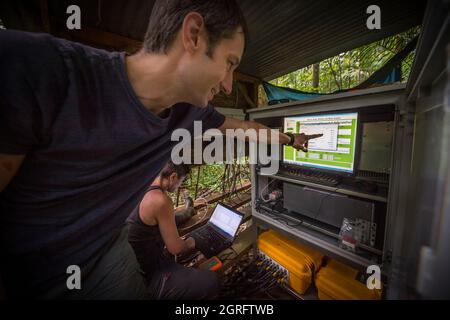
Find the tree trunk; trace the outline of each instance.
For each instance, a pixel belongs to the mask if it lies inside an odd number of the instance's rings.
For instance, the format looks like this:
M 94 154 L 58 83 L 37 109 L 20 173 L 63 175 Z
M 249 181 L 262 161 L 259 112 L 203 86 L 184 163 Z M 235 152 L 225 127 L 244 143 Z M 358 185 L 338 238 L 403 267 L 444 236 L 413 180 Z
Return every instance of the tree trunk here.
M 338 87 L 338 90 L 342 89 L 341 88 L 339 81 L 338 82 L 337 77 L 332 65 L 332 58 L 328 59 L 327 60 L 327 61 L 329 65 L 329 67 L 331 71 L 335 82 L 337 87 Z
M 314 89 L 318 89 L 319 85 L 319 75 L 320 63 L 316 63 L 314 64 L 313 65 L 313 76 L 312 85 Z

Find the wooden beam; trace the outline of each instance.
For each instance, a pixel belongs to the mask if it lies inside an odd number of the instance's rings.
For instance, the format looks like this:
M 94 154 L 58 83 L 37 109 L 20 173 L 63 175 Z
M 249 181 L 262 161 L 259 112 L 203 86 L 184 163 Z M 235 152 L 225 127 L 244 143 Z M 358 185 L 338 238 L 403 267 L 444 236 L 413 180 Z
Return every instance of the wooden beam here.
M 209 204 L 214 203 L 223 199 L 227 197 L 231 191 L 228 191 L 224 193 L 218 192 L 220 193 L 216 193 L 208 197 L 207 200 Z M 233 192 L 241 192 L 251 187 L 251 182 L 247 182 L 240 186 Z M 205 205 L 203 202 L 201 203 L 193 206 L 197 209 L 204 207 Z
M 41 17 L 43 29 L 44 32 L 49 33 L 51 32 L 50 21 L 48 11 L 48 0 L 40 0 L 40 5 Z
M 130 38 L 91 27 L 84 27 L 80 30 L 66 30 L 62 31 L 57 35 L 70 39 L 74 38 L 80 41 L 90 43 L 88 44 L 97 45 L 106 48 L 112 48 L 118 50 L 124 50 L 128 52 L 132 52 L 137 50 L 142 47 L 142 41 L 135 40 Z
M 260 106 L 259 95 L 259 88 L 261 84 L 256 84 L 258 85 L 254 85 L 253 90 L 253 95 L 256 107 L 259 107 Z
M 236 71 L 234 73 L 234 78 L 236 81 L 245 82 L 249 82 L 251 83 L 258 84 L 262 83 L 261 79 Z
M 206 223 L 209 219 L 214 209 L 210 207 L 206 213 L 198 213 L 189 220 L 184 224 L 178 228 L 180 236 L 182 236 L 188 233 L 202 225 Z M 234 199 L 233 203 L 228 204 L 233 208 L 237 208 L 251 201 L 251 195 L 246 196 L 241 196 L 242 199 Z M 211 197 L 208 201 L 210 204 L 221 200 L 227 197 L 230 192 L 226 192 L 226 193 Z M 241 192 L 251 187 L 250 182 L 241 187 L 237 191 Z M 201 206 L 194 206 L 197 210 L 201 207 L 204 207 L 203 203 Z
M 238 90 L 244 97 L 244 98 L 249 105 L 250 107 L 255 108 L 257 104 L 254 103 L 256 102 L 252 100 L 249 96 L 247 92 L 247 90 L 243 84 L 238 82 L 237 85 Z
M 243 84 L 245 84 L 245 88 L 249 89 L 244 91 L 247 92 L 247 98 L 244 94 L 244 98 L 248 103 L 248 99 L 249 99 L 254 103 L 252 104 L 249 103 L 251 107 L 256 107 L 259 105 L 258 100 L 258 89 L 261 84 L 262 84 L 262 80 L 258 78 L 245 74 L 239 72 L 235 72 L 234 75 L 236 82 Z M 243 91 L 242 87 L 241 86 L 241 91 Z

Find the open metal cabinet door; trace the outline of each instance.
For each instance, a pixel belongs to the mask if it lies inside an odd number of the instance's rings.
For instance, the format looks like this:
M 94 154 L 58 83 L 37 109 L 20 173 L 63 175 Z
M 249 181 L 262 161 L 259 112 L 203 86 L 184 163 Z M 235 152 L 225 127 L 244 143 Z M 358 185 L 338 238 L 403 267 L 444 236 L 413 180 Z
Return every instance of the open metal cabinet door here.
M 446 299 L 450 298 L 450 195 L 450 98 L 450 44 L 447 44 L 447 69 L 446 84 L 443 95 L 442 116 L 442 123 L 440 143 L 440 158 L 438 164 L 438 176 L 435 182 L 436 186 L 435 200 L 433 214 L 433 225 L 430 245 L 421 247 L 418 272 L 417 277 L 416 288 L 419 294 L 426 298 Z M 448 26 L 449 20 L 447 16 L 446 24 Z M 449 27 L 446 32 L 450 32 Z
M 409 125 L 412 136 L 412 146 L 407 167 L 409 173 L 406 179 L 401 181 L 405 192 L 399 195 L 398 213 L 392 229 L 394 236 L 392 254 L 392 273 L 387 299 L 436 298 L 450 298 L 450 165 L 450 140 L 449 69 L 450 63 L 446 52 L 450 39 L 450 18 L 448 1 L 429 1 L 426 11 L 413 67 L 408 84 L 406 101 L 409 112 Z M 407 159 L 409 155 L 405 154 L 402 159 Z M 402 161 L 403 166 L 408 161 Z
M 444 115 L 443 122 L 442 149 L 441 159 L 439 171 L 439 176 L 440 192 L 436 194 L 435 218 L 433 234 L 434 239 L 431 246 L 422 248 L 421 264 L 419 269 L 418 280 L 418 291 L 427 297 L 436 298 L 450 298 L 450 196 L 450 94 L 450 44 L 447 48 L 447 84 L 445 92 L 443 111 Z

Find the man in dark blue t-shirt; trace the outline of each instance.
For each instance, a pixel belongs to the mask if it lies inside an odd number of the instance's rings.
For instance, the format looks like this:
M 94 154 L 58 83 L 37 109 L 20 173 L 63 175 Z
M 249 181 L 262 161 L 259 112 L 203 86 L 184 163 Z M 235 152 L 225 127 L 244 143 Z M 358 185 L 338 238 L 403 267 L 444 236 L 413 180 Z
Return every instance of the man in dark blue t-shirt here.
M 108 52 L 46 35 L 12 31 L 0 31 L 0 269 L 8 297 L 62 298 L 145 298 L 145 291 L 136 261 L 122 228 L 127 217 L 142 197 L 147 187 L 168 160 L 174 143 L 170 139 L 173 129 L 184 128 L 193 131 L 193 120 L 201 120 L 203 131 L 216 127 L 223 131 L 228 128 L 267 128 L 257 123 L 224 117 L 208 104 L 219 91 L 231 93 L 233 74 L 244 52 L 246 31 L 245 22 L 237 4 L 232 1 L 175 1 L 156 1 L 142 50 L 131 57 L 122 52 Z M 303 135 L 291 136 L 279 133 L 279 141 L 304 149 L 309 138 Z M 77 284 L 77 270 L 81 271 L 81 282 Z

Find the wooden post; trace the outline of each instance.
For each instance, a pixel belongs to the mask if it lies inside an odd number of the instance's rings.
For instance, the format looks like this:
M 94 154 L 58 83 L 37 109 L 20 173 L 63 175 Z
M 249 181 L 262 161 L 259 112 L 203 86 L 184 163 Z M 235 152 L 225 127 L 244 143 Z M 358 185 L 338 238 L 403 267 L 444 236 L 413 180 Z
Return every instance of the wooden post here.
M 48 14 L 48 0 L 40 0 L 41 19 L 42 21 L 43 31 L 47 33 L 49 33 L 51 32 L 49 15 Z

